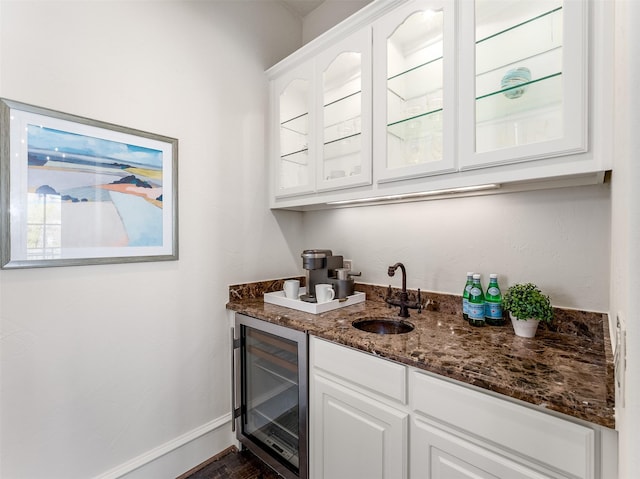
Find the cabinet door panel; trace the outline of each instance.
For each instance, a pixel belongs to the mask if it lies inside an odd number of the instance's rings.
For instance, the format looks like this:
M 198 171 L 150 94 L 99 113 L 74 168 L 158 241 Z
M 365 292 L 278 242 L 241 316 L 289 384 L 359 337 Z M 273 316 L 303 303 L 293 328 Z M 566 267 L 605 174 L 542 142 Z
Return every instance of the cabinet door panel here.
M 462 50 L 468 52 L 470 56 L 461 57 L 461 165 L 463 169 L 538 159 L 586 151 L 587 145 L 587 44 L 586 40 L 587 16 L 587 2 L 568 0 L 546 0 L 521 2 L 496 0 L 474 0 L 475 9 L 465 9 L 461 18 L 461 40 L 464 44 Z
M 376 103 L 374 107 L 374 136 L 375 178 L 380 183 L 414 177 L 454 171 L 454 74 L 453 68 L 455 64 L 454 3 L 435 0 L 416 0 L 398 8 L 374 24 L 374 87 Z
M 315 146 L 310 139 L 315 119 L 312 109 L 314 96 L 313 63 L 308 62 L 290 72 L 275 81 L 272 86 L 273 110 L 272 124 L 276 125 L 277 131 L 274 135 L 273 157 L 276 163 L 273 180 L 275 197 L 284 197 L 314 191 L 315 183 L 314 179 L 315 171 Z
M 451 434 L 420 420 L 414 419 L 411 426 L 411 479 L 548 479 L 552 477 L 533 470 Z
M 316 173 L 318 190 L 330 190 L 371 184 L 371 28 L 364 28 L 318 55 L 316 62 L 317 79 L 319 86 L 316 99 L 316 107 L 319 114 L 319 124 L 317 128 L 317 148 L 320 153 Z
M 351 479 L 355 478 L 380 479 L 401 479 L 407 477 L 407 467 L 408 413 L 388 407 L 371 398 L 337 384 L 318 374 L 314 374 L 310 413 L 311 429 L 311 469 L 313 479 Z
M 560 471 L 565 471 L 567 477 L 593 478 L 595 467 L 595 434 L 592 429 L 537 411 L 495 398 L 489 395 L 450 383 L 420 372 L 415 371 L 410 375 L 411 389 L 410 401 L 415 411 L 419 413 L 465 431 L 501 447 L 510 449 L 516 453 L 542 461 Z M 495 427 L 501 424 L 510 425 L 517 424 L 517 427 Z

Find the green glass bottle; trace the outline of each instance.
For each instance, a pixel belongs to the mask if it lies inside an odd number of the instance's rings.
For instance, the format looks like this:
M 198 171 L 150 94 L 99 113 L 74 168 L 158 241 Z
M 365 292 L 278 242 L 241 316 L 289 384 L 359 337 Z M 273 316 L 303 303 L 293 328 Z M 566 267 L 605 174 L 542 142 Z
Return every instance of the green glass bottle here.
M 485 302 L 483 290 L 481 283 L 480 274 L 473 274 L 473 283 L 469 292 L 468 309 L 469 324 L 473 326 L 485 326 Z
M 467 272 L 467 277 L 465 286 L 463 292 L 463 303 L 462 301 L 463 309 L 463 319 L 468 322 L 468 308 L 469 290 L 471 289 L 473 282 L 473 272 Z
M 496 326 L 500 326 L 504 325 L 503 311 L 502 306 L 502 298 L 501 291 L 498 284 L 497 278 L 497 274 L 493 273 L 490 276 L 490 281 L 485 296 L 485 320 L 488 325 Z

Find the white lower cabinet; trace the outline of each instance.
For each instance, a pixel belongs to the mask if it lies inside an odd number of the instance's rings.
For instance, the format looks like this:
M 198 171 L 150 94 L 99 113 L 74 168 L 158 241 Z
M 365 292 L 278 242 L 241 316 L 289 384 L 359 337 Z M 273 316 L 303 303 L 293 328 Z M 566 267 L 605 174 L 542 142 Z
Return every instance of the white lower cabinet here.
M 314 404 L 314 417 L 319 420 L 311 421 L 312 454 L 315 459 L 312 463 L 312 478 L 337 479 L 353 479 L 357 478 L 378 479 L 401 479 L 406 477 L 408 415 L 405 411 L 396 410 L 352 389 L 347 388 L 319 375 L 314 375 L 315 390 L 311 399 Z
M 311 336 L 309 346 L 309 403 L 310 479 L 613 479 L 617 477 L 617 432 L 588 423 L 568 419 L 410 367 Z
M 410 401 L 413 417 L 437 426 L 433 428 L 415 428 L 430 431 L 427 443 L 420 446 L 424 448 L 435 447 L 431 454 L 440 455 L 440 449 L 428 443 L 434 436 L 439 438 L 438 444 L 457 445 L 446 452 L 453 455 L 456 450 L 464 452 L 461 460 L 468 456 L 482 456 L 482 450 L 486 451 L 486 457 L 491 459 L 483 462 L 493 474 L 485 477 L 498 477 L 507 479 L 525 477 L 544 477 L 594 479 L 596 462 L 595 447 L 596 433 L 594 429 L 475 390 L 417 371 L 413 369 L 410 374 Z M 520 463 L 521 475 L 515 475 L 500 457 Z M 417 477 L 442 477 L 417 474 Z M 450 438 L 448 443 L 441 442 L 444 437 Z M 446 430 L 451 431 L 449 435 L 444 434 Z M 441 429 L 441 433 L 433 434 Z
M 544 479 L 550 477 L 541 474 L 452 434 L 419 419 L 413 419 L 411 426 L 411 448 L 410 452 L 411 460 L 411 478 L 432 479 L 493 479 L 497 478 L 514 479 Z
M 312 337 L 310 341 L 310 408 L 309 412 L 310 436 L 310 479 L 408 479 L 408 443 L 409 415 L 402 401 L 396 401 L 393 397 L 404 399 L 406 395 L 406 370 L 404 366 L 387 361 Z

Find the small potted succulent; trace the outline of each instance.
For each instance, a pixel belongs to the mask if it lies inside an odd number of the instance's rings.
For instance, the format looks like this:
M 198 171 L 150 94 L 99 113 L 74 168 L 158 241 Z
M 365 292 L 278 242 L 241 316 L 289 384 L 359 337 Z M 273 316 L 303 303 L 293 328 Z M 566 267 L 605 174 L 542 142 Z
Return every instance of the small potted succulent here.
M 540 321 L 551 322 L 553 315 L 552 307 L 548 296 L 544 295 L 536 285 L 531 283 L 524 283 L 522 284 L 515 284 L 508 289 L 503 298 L 503 309 L 509 311 L 513 327 L 516 335 L 529 338 L 535 336 L 538 325 Z

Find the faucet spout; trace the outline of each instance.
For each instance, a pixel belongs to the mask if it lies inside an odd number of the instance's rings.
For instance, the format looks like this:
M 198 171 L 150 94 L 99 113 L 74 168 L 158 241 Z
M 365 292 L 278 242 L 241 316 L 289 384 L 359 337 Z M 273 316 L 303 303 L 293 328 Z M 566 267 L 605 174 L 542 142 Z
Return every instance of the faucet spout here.
M 405 293 L 407 292 L 406 287 L 406 271 L 405 267 L 402 263 L 398 262 L 393 265 L 388 267 L 388 276 L 392 277 L 395 275 L 395 271 L 399 268 L 401 269 L 402 275 L 402 292 Z

